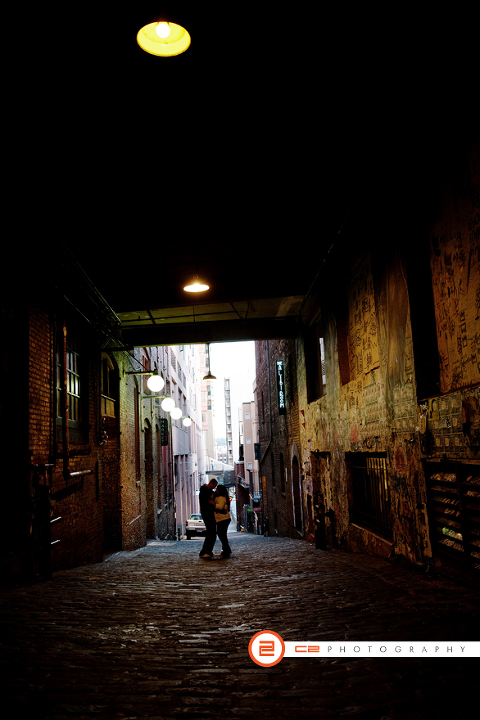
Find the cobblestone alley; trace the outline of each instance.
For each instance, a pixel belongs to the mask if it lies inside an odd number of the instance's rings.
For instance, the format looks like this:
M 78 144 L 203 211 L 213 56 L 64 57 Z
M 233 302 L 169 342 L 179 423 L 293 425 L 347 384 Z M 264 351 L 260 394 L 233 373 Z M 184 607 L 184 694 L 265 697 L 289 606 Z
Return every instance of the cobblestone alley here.
M 259 630 L 274 630 L 286 640 L 433 641 L 478 640 L 479 597 L 476 589 L 376 558 L 337 551 L 322 552 L 301 541 L 231 533 L 234 555 L 229 561 L 201 561 L 198 557 L 199 541 L 165 542 L 153 541 L 138 551 L 116 553 L 105 562 L 54 574 L 52 581 L 5 591 L 1 597 L 3 706 L 11 706 L 5 717 L 44 720 L 107 718 L 160 720 L 178 718 L 317 718 L 346 717 L 376 719 L 471 718 L 467 698 L 478 679 L 478 663 L 464 658 L 285 658 L 272 668 L 261 668 L 249 658 L 248 643 Z

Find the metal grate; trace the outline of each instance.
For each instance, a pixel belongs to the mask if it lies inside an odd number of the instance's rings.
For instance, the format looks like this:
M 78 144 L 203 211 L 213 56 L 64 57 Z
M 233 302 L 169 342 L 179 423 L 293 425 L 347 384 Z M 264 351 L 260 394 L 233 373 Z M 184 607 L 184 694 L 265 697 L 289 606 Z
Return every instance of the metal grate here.
M 428 496 L 428 507 L 430 538 L 435 552 L 480 571 L 480 466 L 468 464 L 442 464 L 440 471 L 437 463 L 426 464 Z
M 350 466 L 352 481 L 353 498 L 352 517 L 353 522 L 361 526 L 374 531 L 388 539 L 392 539 L 392 526 L 390 500 L 387 478 L 386 457 L 380 456 L 370 456 L 360 457 L 356 456 L 354 461 Z

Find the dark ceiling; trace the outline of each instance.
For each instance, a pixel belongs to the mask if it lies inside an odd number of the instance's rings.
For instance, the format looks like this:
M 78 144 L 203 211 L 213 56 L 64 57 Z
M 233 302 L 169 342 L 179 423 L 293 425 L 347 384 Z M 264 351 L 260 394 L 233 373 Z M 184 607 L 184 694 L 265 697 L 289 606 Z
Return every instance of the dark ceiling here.
M 147 3 L 84 3 L 76 5 L 40 7 L 32 63 L 24 84 L 26 133 L 39 152 L 35 191 L 52 234 L 66 244 L 117 314 L 191 305 L 181 286 L 197 269 L 211 284 L 207 304 L 304 296 L 349 213 L 395 202 L 416 202 L 428 186 L 444 147 L 455 144 L 459 129 L 469 123 L 458 94 L 470 87 L 464 71 L 459 83 L 458 69 L 469 62 L 451 17 L 404 17 L 396 10 L 375 11 L 357 3 L 355 9 L 301 1 L 272 8 L 270 3 L 169 3 L 191 32 L 192 44 L 185 54 L 167 59 L 150 56 L 137 47 L 136 36 Z M 459 124 L 458 107 L 463 108 L 464 124 Z

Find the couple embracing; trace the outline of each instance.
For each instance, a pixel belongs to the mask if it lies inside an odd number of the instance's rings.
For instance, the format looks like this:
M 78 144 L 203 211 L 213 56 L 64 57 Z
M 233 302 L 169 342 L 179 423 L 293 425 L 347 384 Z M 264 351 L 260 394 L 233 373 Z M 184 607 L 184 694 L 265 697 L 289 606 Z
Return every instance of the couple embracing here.
M 203 559 L 211 559 L 213 556 L 213 549 L 216 541 L 217 535 L 222 544 L 222 548 L 221 557 L 225 558 L 229 557 L 232 551 L 228 543 L 227 536 L 228 527 L 230 523 L 230 502 L 227 489 L 222 485 L 218 485 L 217 481 L 213 479 L 208 483 L 201 486 L 199 495 L 200 507 L 200 511 L 206 527 L 206 535 L 204 543 L 199 555 Z

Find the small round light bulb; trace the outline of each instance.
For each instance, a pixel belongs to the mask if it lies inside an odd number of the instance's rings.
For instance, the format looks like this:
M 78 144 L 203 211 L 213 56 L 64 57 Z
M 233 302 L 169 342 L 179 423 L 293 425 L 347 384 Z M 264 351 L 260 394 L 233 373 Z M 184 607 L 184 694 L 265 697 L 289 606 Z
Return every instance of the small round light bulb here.
M 159 37 L 163 39 L 167 38 L 170 34 L 170 28 L 168 23 L 166 22 L 159 22 L 156 28 L 156 33 Z
M 170 413 L 172 418 L 176 420 L 182 417 L 182 410 L 178 407 L 176 407 L 172 409 Z
M 190 417 L 187 417 L 183 418 L 183 425 L 186 427 L 188 427 L 192 425 L 192 421 Z
M 163 378 L 159 375 L 153 375 L 148 378 L 147 383 L 148 388 L 153 392 L 158 392 L 162 390 L 165 384 Z
M 171 411 L 175 406 L 175 402 L 172 398 L 168 397 L 163 400 L 161 404 L 161 408 L 166 412 L 171 412 Z

